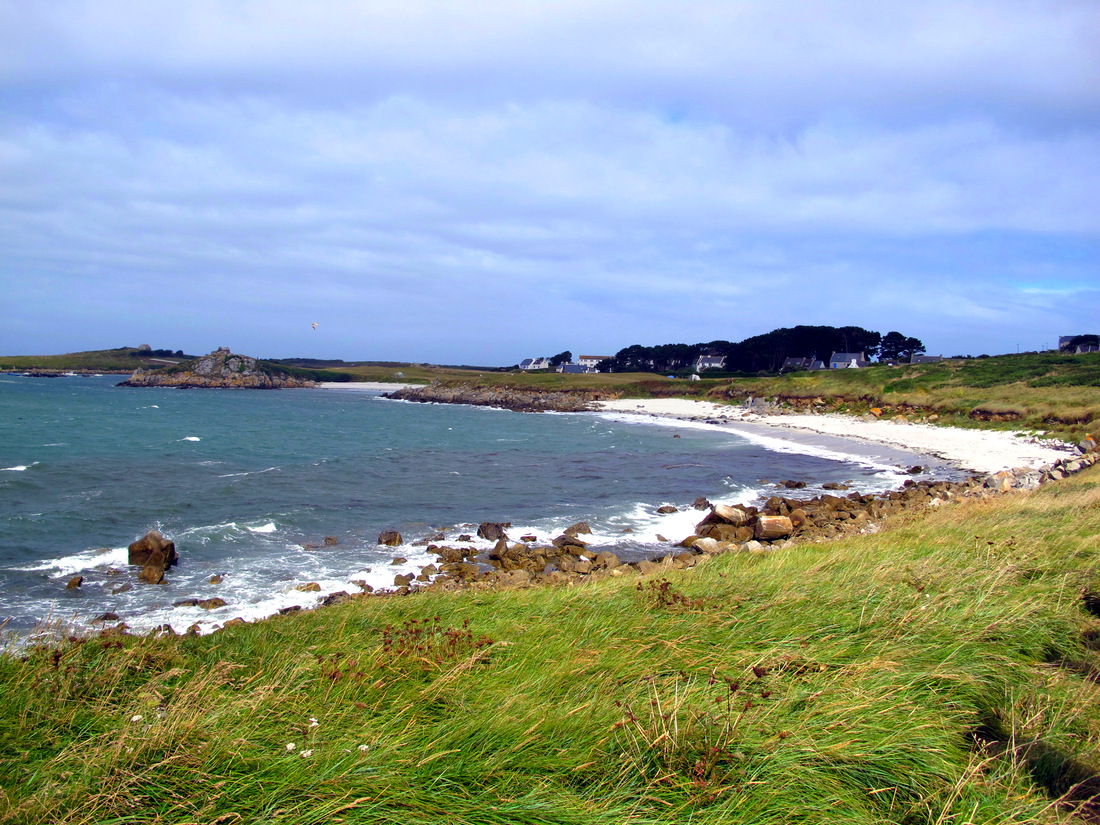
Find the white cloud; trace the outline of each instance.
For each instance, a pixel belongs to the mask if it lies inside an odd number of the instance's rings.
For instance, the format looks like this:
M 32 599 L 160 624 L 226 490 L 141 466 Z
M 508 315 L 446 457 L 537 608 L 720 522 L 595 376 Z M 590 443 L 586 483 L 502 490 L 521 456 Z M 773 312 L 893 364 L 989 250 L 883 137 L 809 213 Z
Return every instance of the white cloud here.
M 85 336 L 103 335 L 113 313 L 142 311 L 141 283 L 165 292 L 214 289 L 228 280 L 248 286 L 220 299 L 220 323 L 260 312 L 241 328 L 269 353 L 262 314 L 283 318 L 287 306 L 340 316 L 351 329 L 358 305 L 382 309 L 386 357 L 442 360 L 431 347 L 452 351 L 450 314 L 476 318 L 491 303 L 499 315 L 484 341 L 463 336 L 464 360 L 509 361 L 507 337 L 531 336 L 532 312 L 606 327 L 589 348 L 666 340 L 732 338 L 796 323 L 856 323 L 921 335 L 921 325 L 953 334 L 944 316 L 1025 328 L 1024 303 L 1004 297 L 1039 272 L 1056 281 L 1094 283 L 1100 212 L 1094 194 L 1100 186 L 1098 6 L 1082 2 L 919 2 L 910 4 L 757 2 L 380 3 L 188 2 L 173 4 L 65 0 L 49 3 L 0 2 L 0 75 L 7 104 L 0 114 L 0 275 L 11 306 L 51 312 L 28 283 L 49 283 L 54 294 L 100 296 Z M 200 337 L 212 322 L 211 309 L 180 299 L 203 323 L 178 322 L 173 334 Z M 782 297 L 768 317 L 744 311 L 760 293 Z M 915 281 L 953 297 L 946 303 L 909 287 Z M 570 347 L 551 327 L 545 349 Z M 371 357 L 372 352 L 328 351 L 328 355 Z M 78 329 L 81 313 L 70 307 L 65 316 Z M 412 321 L 396 310 L 419 303 Z

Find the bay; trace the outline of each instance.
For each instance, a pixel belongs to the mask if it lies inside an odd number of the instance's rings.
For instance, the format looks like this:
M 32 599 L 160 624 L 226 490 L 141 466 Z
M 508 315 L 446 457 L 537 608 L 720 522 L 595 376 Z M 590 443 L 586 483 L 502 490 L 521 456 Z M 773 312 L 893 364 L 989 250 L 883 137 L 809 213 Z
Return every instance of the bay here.
M 689 506 L 700 495 L 715 501 L 755 501 L 787 477 L 807 481 L 810 496 L 826 481 L 850 481 L 866 492 L 899 486 L 905 457 L 888 451 L 839 452 L 836 445 L 795 444 L 741 435 L 717 427 L 602 413 L 522 414 L 494 409 L 395 402 L 375 392 L 191 390 L 116 387 L 118 376 L 43 379 L 0 375 L 0 618 L 9 632 L 26 633 L 43 621 L 60 620 L 87 627 L 101 613 L 117 613 L 137 632 L 168 623 L 179 632 L 197 623 L 204 632 L 235 616 L 255 619 L 295 605 L 310 607 L 327 593 L 358 590 L 353 580 L 381 587 L 435 559 L 419 541 L 442 531 L 452 542 L 482 521 L 511 521 L 513 538 L 529 532 L 546 542 L 574 521 L 591 522 L 593 541 L 629 560 L 657 553 L 659 536 L 679 541 L 701 516 Z M 140 584 L 126 560 L 126 545 L 153 528 L 174 539 L 182 559 L 160 587 Z M 173 602 L 215 596 L 229 604 L 212 612 Z M 397 528 L 407 541 L 399 548 L 377 546 L 378 533 Z M 679 507 L 672 515 L 655 513 L 662 503 Z M 313 594 L 295 589 L 312 581 L 321 588 Z M 74 575 L 85 577 L 80 588 L 65 589 Z

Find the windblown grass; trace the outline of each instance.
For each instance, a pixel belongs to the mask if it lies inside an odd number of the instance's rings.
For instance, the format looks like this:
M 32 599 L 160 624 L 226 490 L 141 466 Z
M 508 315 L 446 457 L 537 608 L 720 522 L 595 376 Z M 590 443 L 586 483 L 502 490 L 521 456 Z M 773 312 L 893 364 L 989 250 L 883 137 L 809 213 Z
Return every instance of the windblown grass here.
M 1081 594 L 1099 584 L 1100 470 L 1031 493 L 940 508 L 920 517 L 904 517 L 876 535 L 770 553 L 720 556 L 689 572 L 667 570 L 639 588 L 637 578 L 607 579 L 576 587 L 362 599 L 197 638 L 110 638 L 68 642 L 0 660 L 0 823 L 250 822 L 513 823 L 1064 823 L 1100 760 L 1099 621 L 1086 610 Z

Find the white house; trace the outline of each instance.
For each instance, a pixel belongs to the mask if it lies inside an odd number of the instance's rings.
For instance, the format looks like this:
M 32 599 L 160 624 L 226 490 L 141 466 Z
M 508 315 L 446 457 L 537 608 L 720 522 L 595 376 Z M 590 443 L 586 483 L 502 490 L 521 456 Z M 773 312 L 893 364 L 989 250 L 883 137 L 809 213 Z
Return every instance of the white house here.
M 828 368 L 831 369 L 856 368 L 862 368 L 868 366 L 869 362 L 864 358 L 864 352 L 834 352 L 830 358 Z
M 580 355 L 577 359 L 577 364 L 594 369 L 602 360 L 609 360 L 613 358 L 613 356 L 592 355 Z
M 695 372 L 701 372 L 708 369 L 713 369 L 722 370 L 725 366 L 725 356 L 711 355 L 699 355 L 695 364 Z
M 551 366 L 548 358 L 541 357 L 539 358 L 534 358 L 524 359 L 519 366 L 521 370 L 535 370 L 550 369 Z

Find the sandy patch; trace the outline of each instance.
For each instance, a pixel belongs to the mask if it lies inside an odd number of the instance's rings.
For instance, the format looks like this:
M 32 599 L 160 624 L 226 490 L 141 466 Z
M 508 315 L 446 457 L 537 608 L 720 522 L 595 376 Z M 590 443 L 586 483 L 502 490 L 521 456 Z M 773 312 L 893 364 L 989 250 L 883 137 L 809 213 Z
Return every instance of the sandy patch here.
M 1046 466 L 1067 456 L 1065 446 L 1034 439 L 1026 434 L 1002 431 L 976 430 L 921 424 L 903 424 L 880 420 L 870 421 L 838 414 L 818 415 L 807 414 L 763 415 L 748 413 L 737 407 L 687 399 L 621 399 L 599 403 L 599 408 L 608 411 L 690 420 L 718 420 L 720 425 L 735 431 L 741 426 L 763 426 L 774 429 L 818 434 L 847 440 L 884 445 L 911 453 L 934 456 L 976 473 L 989 473 L 1021 467 L 1034 468 Z

